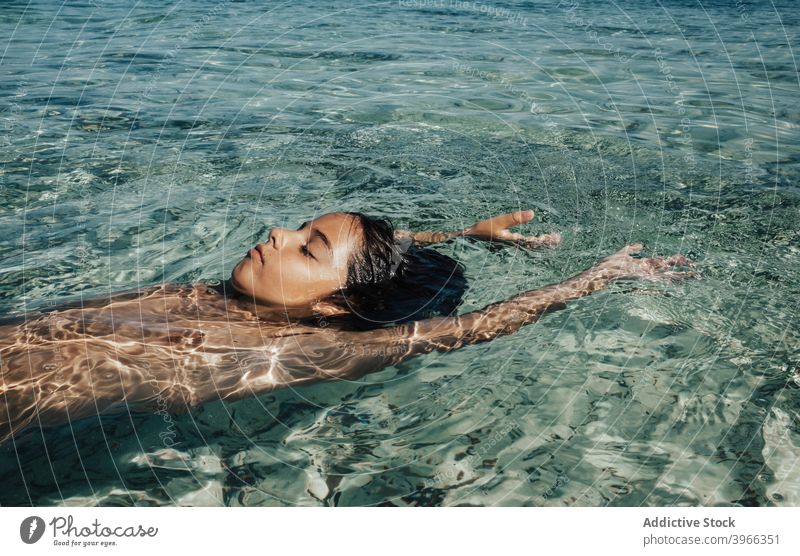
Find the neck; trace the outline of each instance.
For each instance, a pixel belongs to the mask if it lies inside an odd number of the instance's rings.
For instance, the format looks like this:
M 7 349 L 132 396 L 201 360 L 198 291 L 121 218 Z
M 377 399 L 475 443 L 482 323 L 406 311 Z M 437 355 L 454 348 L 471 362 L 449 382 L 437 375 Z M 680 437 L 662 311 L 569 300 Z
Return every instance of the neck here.
M 284 322 L 299 319 L 310 318 L 316 316 L 320 316 L 325 313 L 324 307 L 310 306 L 290 307 L 269 305 L 258 302 L 251 296 L 242 293 L 234 288 L 231 279 L 227 279 L 214 286 L 209 286 L 224 297 L 227 303 L 234 303 L 237 307 L 245 309 L 254 313 L 259 317 L 272 321 L 279 320 Z

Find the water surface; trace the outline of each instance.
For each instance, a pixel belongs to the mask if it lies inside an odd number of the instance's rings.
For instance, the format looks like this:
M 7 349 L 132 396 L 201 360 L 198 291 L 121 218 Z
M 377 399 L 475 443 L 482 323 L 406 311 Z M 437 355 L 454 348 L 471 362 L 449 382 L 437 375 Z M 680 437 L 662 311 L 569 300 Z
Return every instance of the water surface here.
M 562 247 L 536 253 L 457 239 L 436 248 L 464 262 L 470 282 L 463 312 L 571 276 L 626 243 L 642 240 L 653 254 L 683 253 L 699 261 L 705 280 L 658 286 L 661 295 L 639 293 L 628 283 L 579 301 L 510 336 L 448 354 L 434 353 L 351 383 L 328 383 L 229 404 L 212 403 L 169 421 L 158 415 L 106 416 L 47 431 L 34 430 L 0 449 L 1 505 L 800 505 L 800 401 L 798 309 L 800 254 L 798 19 L 792 2 L 376 2 L 104 1 L 65 4 L 38 0 L 4 2 L 0 12 L 0 110 L 3 124 L 0 181 L 0 306 L 5 315 L 17 315 L 108 292 L 160 283 L 220 280 L 273 225 L 295 225 L 328 210 L 357 210 L 389 217 L 401 228 L 458 229 L 493 214 L 530 206 L 538 212 L 527 232 L 562 231 Z

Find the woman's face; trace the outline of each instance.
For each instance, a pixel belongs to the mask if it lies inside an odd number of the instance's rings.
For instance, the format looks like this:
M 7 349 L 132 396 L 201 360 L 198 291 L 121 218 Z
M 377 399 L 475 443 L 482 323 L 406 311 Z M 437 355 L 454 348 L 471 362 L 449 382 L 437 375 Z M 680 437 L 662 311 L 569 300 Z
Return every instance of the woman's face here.
M 273 227 L 266 242 L 257 244 L 232 270 L 231 283 L 235 289 L 262 304 L 293 307 L 306 306 L 335 292 L 346 283 L 349 257 L 360 241 L 359 227 L 355 225 L 353 216 L 342 213 L 329 213 L 307 222 L 296 230 Z

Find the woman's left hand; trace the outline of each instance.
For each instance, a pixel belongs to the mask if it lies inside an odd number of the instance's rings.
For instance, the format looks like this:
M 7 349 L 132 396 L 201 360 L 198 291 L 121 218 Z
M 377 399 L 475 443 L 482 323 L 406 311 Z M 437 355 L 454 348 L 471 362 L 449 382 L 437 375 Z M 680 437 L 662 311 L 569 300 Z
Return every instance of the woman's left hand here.
M 531 221 L 534 217 L 534 212 L 530 210 L 524 210 L 500 215 L 481 221 L 470 227 L 463 230 L 462 235 L 469 236 L 489 241 L 507 241 L 519 243 L 531 247 L 548 246 L 553 247 L 558 245 L 561 241 L 561 236 L 559 232 L 537 236 L 528 236 L 515 232 L 508 231 L 511 227 Z

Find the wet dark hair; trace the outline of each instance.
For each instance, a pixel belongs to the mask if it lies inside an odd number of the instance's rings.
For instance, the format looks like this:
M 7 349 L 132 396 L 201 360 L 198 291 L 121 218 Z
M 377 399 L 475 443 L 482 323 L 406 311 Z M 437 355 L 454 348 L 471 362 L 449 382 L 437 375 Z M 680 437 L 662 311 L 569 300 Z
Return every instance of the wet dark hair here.
M 394 228 L 389 220 L 370 216 L 357 212 L 347 212 L 361 231 L 361 241 L 349 260 L 347 280 L 344 289 L 328 299 L 349 311 L 345 317 L 334 319 L 340 327 L 364 330 L 399 324 L 405 322 L 424 319 L 437 315 L 450 315 L 458 309 L 467 287 L 463 264 L 433 249 L 412 246 L 404 252 L 394 238 Z
M 391 279 L 397 267 L 402 260 L 402 253 L 394 238 L 394 229 L 392 225 L 387 219 L 371 217 L 359 212 L 346 212 L 360 228 L 362 241 L 359 246 L 351 256 L 348 267 L 348 273 L 345 287 L 349 289 L 361 286 L 378 285 L 386 282 Z

